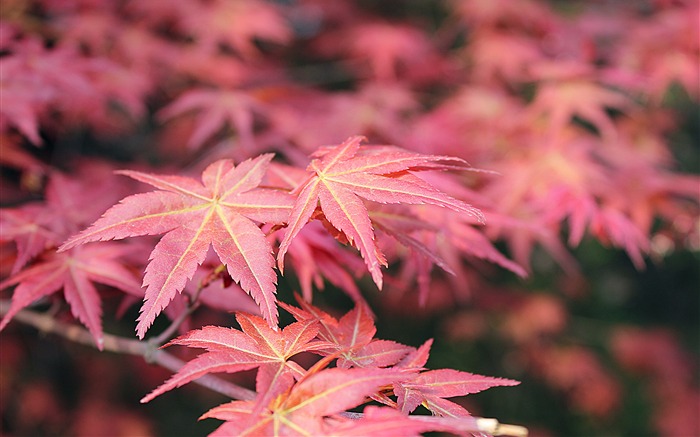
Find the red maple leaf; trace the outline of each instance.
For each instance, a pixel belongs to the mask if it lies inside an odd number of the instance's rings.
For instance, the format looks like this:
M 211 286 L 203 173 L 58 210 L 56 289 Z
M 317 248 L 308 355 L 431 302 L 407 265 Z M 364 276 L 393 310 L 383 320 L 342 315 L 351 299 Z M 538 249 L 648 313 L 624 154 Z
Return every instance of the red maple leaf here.
M 333 368 L 320 371 L 297 383 L 287 394 L 283 394 L 275 399 L 264 409 L 257 414 L 253 414 L 255 403 L 251 401 L 236 401 L 216 407 L 205 414 L 202 418 L 219 418 L 227 421 L 211 435 L 218 436 L 235 435 L 328 435 L 325 418 L 345 411 L 365 402 L 368 397 L 378 392 L 382 387 L 395 381 L 405 379 L 406 375 L 390 369 L 341 369 Z
M 84 247 L 78 247 L 63 253 L 50 252 L 47 256 L 24 270 L 0 283 L 0 290 L 18 284 L 14 291 L 11 306 L 0 324 L 1 331 L 19 311 L 38 299 L 63 289 L 64 295 L 74 316 L 86 326 L 92 335 L 99 349 L 102 349 L 103 340 L 102 335 L 100 299 L 98 292 L 92 282 L 97 282 L 115 287 L 138 297 L 144 296 L 139 284 L 128 269 L 117 259 L 132 248 L 114 243 L 103 243 L 103 244 Z
M 261 317 L 239 313 L 235 316 L 243 330 L 213 326 L 208 326 L 191 332 L 170 342 L 169 345 L 180 345 L 207 349 L 207 352 L 187 363 L 181 370 L 162 385 L 141 400 L 145 403 L 159 395 L 182 385 L 208 373 L 223 372 L 231 373 L 258 368 L 256 388 L 261 397 L 267 401 L 289 388 L 295 379 L 301 379 L 307 372 L 290 358 L 301 352 L 312 351 L 329 346 L 325 342 L 313 341 L 316 337 L 319 328 L 315 320 L 292 323 L 280 331 L 273 331 Z M 257 402 L 262 402 L 260 396 Z
M 476 419 L 469 417 L 458 418 L 460 419 L 420 415 L 407 415 L 393 408 L 370 406 L 366 406 L 360 418 L 345 418 L 326 421 L 328 435 L 339 436 L 380 435 L 422 436 L 424 432 L 433 431 L 443 431 L 461 435 L 468 435 L 467 433 L 474 435 L 482 434 Z
M 459 417 L 468 414 L 464 408 L 453 402 L 445 399 L 453 397 L 462 396 L 479 392 L 495 386 L 513 386 L 520 383 L 513 380 L 483 376 L 451 369 L 437 369 L 423 372 L 409 381 L 394 383 L 394 389 L 400 409 L 405 413 L 410 413 L 419 405 L 423 405 L 436 415 Z
M 197 124 L 188 142 L 188 147 L 197 148 L 202 146 L 206 140 L 216 133 L 228 122 L 231 126 L 235 127 L 239 137 L 244 146 L 251 148 L 253 141 L 253 131 L 254 113 L 265 113 L 265 105 L 250 93 L 239 91 L 209 90 L 189 90 L 161 111 L 160 115 L 161 119 L 166 120 L 190 111 L 199 111 L 200 114 L 197 119 Z
M 259 51 L 254 42 L 262 40 L 282 44 L 290 40 L 291 34 L 287 21 L 282 15 L 279 7 L 269 2 L 256 0 L 244 0 L 232 2 L 224 0 L 215 0 L 203 4 L 195 3 L 179 10 L 181 24 L 195 40 L 200 50 L 213 51 L 219 44 L 223 44 L 235 50 L 244 58 L 249 58 L 257 56 Z
M 435 415 L 453 417 L 464 417 L 469 413 L 461 406 L 444 398 L 457 397 L 480 392 L 489 388 L 497 386 L 510 386 L 519 385 L 518 381 L 501 378 L 489 377 L 451 369 L 426 370 L 418 374 L 412 379 L 394 384 L 394 393 L 397 397 L 397 406 L 404 414 L 409 414 L 421 404 L 427 408 Z M 395 367 L 410 370 L 423 370 L 428 358 L 432 340 L 428 340 L 422 346 L 406 355 Z
M 18 208 L 0 210 L 0 228 L 1 232 L 0 241 L 15 241 L 17 254 L 11 273 L 15 274 L 24 266 L 47 248 L 58 243 L 61 237 L 55 231 L 50 228 L 50 224 L 55 220 L 55 216 L 50 209 L 44 205 L 36 203 L 30 203 Z
M 146 403 L 161 394 L 209 373 L 218 372 L 233 373 L 257 368 L 256 388 L 258 397 L 234 401 L 215 408 L 206 413 L 202 418 L 216 418 L 227 421 L 212 435 L 345 435 L 355 429 L 347 420 L 360 420 L 358 429 L 415 432 L 419 430 L 444 430 L 459 432 L 479 429 L 467 411 L 445 398 L 475 393 L 498 385 L 516 385 L 517 381 L 487 377 L 449 369 L 423 371 L 432 341 L 428 341 L 418 349 L 388 341 L 373 339 L 376 330 L 367 309 L 361 304 L 338 320 L 297 297 L 303 309 L 280 304 L 298 320 L 279 331 L 272 330 L 262 318 L 241 313 L 236 316 L 242 330 L 210 326 L 189 333 L 169 343 L 204 349 L 208 351 L 188 363 L 176 374 L 141 401 Z M 300 352 L 310 352 L 327 356 L 307 370 L 291 359 Z M 365 415 L 346 411 L 372 399 L 384 403 L 395 411 L 365 409 Z M 408 416 L 421 403 L 437 415 L 447 417 L 424 421 L 424 416 Z M 336 368 L 325 368 L 337 357 Z
M 145 299 L 137 327 L 137 334 L 142 339 L 155 318 L 177 293 L 181 291 L 203 261 L 211 244 L 235 281 L 257 301 L 265 318 L 272 327 L 277 324 L 277 310 L 275 304 L 276 279 L 272 249 L 256 222 L 282 223 L 288 215 L 293 200 L 285 193 L 277 190 L 257 188 L 273 155 L 267 154 L 241 163 L 236 167 L 231 160 L 218 160 L 203 171 L 201 183 L 189 177 L 161 176 L 133 171 L 121 171 L 120 173 L 156 187 L 158 191 L 129 196 L 111 208 L 89 228 L 65 242 L 58 250 L 65 250 L 84 243 L 145 235 L 165 234 L 151 254 L 143 282 L 147 286 Z
M 374 232 L 367 210 L 361 198 L 382 203 L 432 204 L 469 214 L 481 220 L 481 213 L 476 209 L 437 190 L 407 170 L 451 168 L 440 161 L 464 162 L 457 158 L 433 155 L 423 155 L 388 146 L 360 147 L 363 137 L 355 136 L 336 146 L 319 149 L 307 169 L 310 174 L 306 182 L 296 188 L 298 196 L 288 220 L 289 227 L 280 247 L 277 260 L 281 271 L 284 256 L 292 240 L 311 218 L 319 203 L 324 216 L 335 228 L 346 236 L 348 241 L 358 248 L 378 288 L 382 288 L 382 275 L 379 265 L 386 265 L 386 260 L 374 241 Z
M 422 30 L 414 26 L 380 21 L 370 21 L 358 23 L 324 35 L 317 45 L 322 52 L 335 55 L 339 54 L 348 56 L 352 60 L 357 59 L 362 61 L 362 75 L 375 78 L 379 81 L 395 81 L 399 77 L 403 79 L 408 75 L 413 74 L 419 69 L 427 70 L 432 69 L 432 75 L 437 71 L 445 72 L 446 63 L 445 58 L 439 56 L 435 48 Z
M 543 80 L 528 110 L 534 118 L 544 117 L 547 121 L 551 133 L 557 138 L 569 123 L 574 116 L 578 116 L 592 124 L 598 131 L 603 139 L 609 142 L 616 138 L 617 130 L 615 124 L 606 111 L 609 108 L 624 110 L 634 106 L 632 100 L 620 93 L 596 81 L 593 74 L 586 65 L 580 65 L 576 63 L 568 64 L 564 63 L 551 65 L 545 62 L 532 68 L 534 77 Z
M 317 320 L 320 325 L 318 337 L 328 343 L 329 347 L 318 351 L 328 355 L 338 355 L 337 366 L 341 368 L 360 367 L 384 367 L 394 365 L 411 352 L 414 348 L 391 341 L 374 339 L 376 329 L 369 308 L 364 305 L 358 305 L 339 320 L 298 298 L 299 303 L 303 309 L 296 308 L 285 304 L 280 304 L 299 321 Z
M 54 249 L 69 235 L 96 218 L 107 207 L 116 201 L 120 194 L 125 194 L 124 184 L 120 184 L 120 189 L 115 189 L 114 178 L 103 176 L 112 168 L 99 161 L 86 161 L 77 168 L 74 175 L 70 176 L 57 172 L 51 172 L 44 194 L 45 198 L 44 202 L 31 202 L 15 208 L 0 208 L 0 241 L 15 241 L 17 250 L 17 255 L 11 274 L 16 273 L 25 265 L 48 248 Z
M 324 279 L 345 292 L 357 304 L 366 304 L 352 274 L 363 270 L 364 265 L 361 259 L 354 253 L 339 249 L 336 241 L 324 229 L 320 222 L 313 222 L 303 228 L 291 244 L 289 248 L 290 262 L 299 281 L 303 297 L 308 302 L 312 301 L 312 286 L 320 290 L 324 289 Z

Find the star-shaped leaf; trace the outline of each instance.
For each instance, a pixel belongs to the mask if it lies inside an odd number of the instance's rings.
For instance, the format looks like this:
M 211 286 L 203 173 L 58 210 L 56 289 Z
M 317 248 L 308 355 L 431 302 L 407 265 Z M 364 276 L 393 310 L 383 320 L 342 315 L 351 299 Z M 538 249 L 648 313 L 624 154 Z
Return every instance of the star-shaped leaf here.
M 317 322 L 312 320 L 290 324 L 281 331 L 272 330 L 262 318 L 244 313 L 237 313 L 236 318 L 243 330 L 213 326 L 209 326 L 192 331 L 168 344 L 207 349 L 207 352 L 187 363 L 181 370 L 162 385 L 145 397 L 141 402 L 147 402 L 159 395 L 200 377 L 208 373 L 225 372 L 231 373 L 258 368 L 256 390 L 268 400 L 288 388 L 294 379 L 300 379 L 306 371 L 289 358 L 303 351 L 312 351 L 329 346 L 326 342 L 314 341 L 319 329 Z
M 10 308 L 0 324 L 1 331 L 18 312 L 38 299 L 63 289 L 64 296 L 69 305 L 74 316 L 86 326 L 94 338 L 98 348 L 102 349 L 103 337 L 101 322 L 101 310 L 99 294 L 92 282 L 96 282 L 112 286 L 139 297 L 143 296 L 143 292 L 138 282 L 129 271 L 116 259 L 132 249 L 116 243 L 105 243 L 87 247 L 79 247 L 63 253 L 48 252 L 48 255 L 15 275 L 0 283 L 0 290 L 16 284 Z
M 442 416 L 462 416 L 467 412 L 460 406 L 444 398 L 462 396 L 479 392 L 495 386 L 510 386 L 519 385 L 518 381 L 500 378 L 489 377 L 451 369 L 437 369 L 423 372 L 408 382 L 401 382 L 394 384 L 394 391 L 397 397 L 397 402 L 401 410 L 407 414 L 413 411 L 418 405 L 422 404 L 434 414 Z
M 302 300 L 298 299 L 302 309 L 284 304 L 280 304 L 299 321 L 317 320 L 320 325 L 318 337 L 328 343 L 328 347 L 318 351 L 327 355 L 338 355 L 337 366 L 341 368 L 360 367 L 370 368 L 392 366 L 415 349 L 392 341 L 375 339 L 376 328 L 367 306 L 363 304 L 359 304 L 352 310 L 338 320 L 326 313 Z
M 341 369 L 334 368 L 322 370 L 297 383 L 287 394 L 283 394 L 275 399 L 264 409 L 257 414 L 253 413 L 254 402 L 236 401 L 216 407 L 205 414 L 202 418 L 216 418 L 227 420 L 213 435 L 326 435 L 325 418 L 362 404 L 368 397 L 379 391 L 382 386 L 405 379 L 407 375 L 388 369 Z
M 311 218 L 319 203 L 321 210 L 329 222 L 347 237 L 348 241 L 358 248 L 377 286 L 382 288 L 382 275 L 379 265 L 387 265 L 384 256 L 375 244 L 373 227 L 366 208 L 361 198 L 381 203 L 432 204 L 469 214 L 481 220 L 480 212 L 466 203 L 444 194 L 410 172 L 428 169 L 455 168 L 444 161 L 463 163 L 461 159 L 443 156 L 417 154 L 394 147 L 387 146 L 359 147 L 363 137 L 355 136 L 336 146 L 319 149 L 306 170 L 310 173 L 307 180 L 295 190 L 298 196 L 288 220 L 289 228 L 281 243 L 278 255 L 278 264 L 281 270 L 284 256 L 292 240 Z
M 273 155 L 267 154 L 242 162 L 236 167 L 231 160 L 219 160 L 203 170 L 202 183 L 189 177 L 173 176 L 161 176 L 133 171 L 121 171 L 120 173 L 156 187 L 158 191 L 129 196 L 111 208 L 89 228 L 65 242 L 59 250 L 65 250 L 84 243 L 146 235 L 165 234 L 151 254 L 143 282 L 147 289 L 136 332 L 141 339 L 155 318 L 177 293 L 181 292 L 205 257 L 211 244 L 221 261 L 226 265 L 229 273 L 258 304 L 264 317 L 271 326 L 276 326 L 278 314 L 275 297 L 276 278 L 271 246 L 256 223 L 280 223 L 287 219 L 292 201 L 289 195 L 280 190 L 257 188 Z

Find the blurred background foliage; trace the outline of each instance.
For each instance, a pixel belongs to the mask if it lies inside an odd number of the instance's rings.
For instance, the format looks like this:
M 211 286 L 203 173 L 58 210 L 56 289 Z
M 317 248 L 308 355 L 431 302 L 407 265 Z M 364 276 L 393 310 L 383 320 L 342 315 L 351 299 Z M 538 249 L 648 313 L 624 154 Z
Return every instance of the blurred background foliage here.
M 415 295 L 394 290 L 364 293 L 377 315 L 378 337 L 418 346 L 431 337 L 434 341 L 429 368 L 451 368 L 523 381 L 519 387 L 494 389 L 464 399 L 464 406 L 474 414 L 528 427 L 533 436 L 576 436 L 599 435 L 638 436 L 688 436 L 700 433 L 700 373 L 700 243 L 664 232 L 668 224 L 659 220 L 652 226 L 652 254 L 643 270 L 636 269 L 625 252 L 587 236 L 571 252 L 579 264 L 574 272 L 564 272 L 555 256 L 537 247 L 530 256 L 532 273 L 525 280 L 503 270 L 488 269 L 470 276 L 464 290 L 451 290 L 452 283 L 442 282 L 425 307 L 419 307 Z M 213 420 L 197 421 L 198 415 L 226 399 L 192 384 L 144 406 L 137 401 L 169 376 L 170 372 L 143 362 L 141 358 L 99 352 L 50 336 L 40 335 L 19 323 L 13 323 L 0 336 L 0 398 L 3 435 L 97 435 L 108 430 L 110 435 L 203 435 L 217 427 Z M 89 156 L 124 162 L 143 161 L 165 166 L 186 156 L 194 162 L 208 151 L 152 149 L 142 145 L 162 139 L 155 110 L 174 98 L 160 89 L 146 101 L 146 113 L 136 124 L 116 135 L 98 135 L 94 129 L 72 127 L 64 131 L 43 130 L 45 148 L 26 148 L 32 157 L 66 169 L 77 157 Z M 357 11 L 372 17 L 418 24 L 451 50 L 470 44 L 470 34 L 479 23 L 454 31 L 454 2 L 410 0 L 374 1 L 347 2 Z M 663 92 L 659 109 L 676 117 L 673 128 L 664 130 L 665 139 L 681 173 L 700 174 L 700 108 L 692 91 L 676 83 Z M 357 90 L 357 73 L 326 56 L 304 50 L 312 38 L 301 38 L 286 52 L 256 41 L 261 52 L 281 56 L 296 81 L 332 91 Z M 605 1 L 520 2 L 525 6 L 538 5 L 561 17 L 576 17 L 588 13 L 634 9 L 644 18 L 663 8 L 685 7 L 686 2 L 669 0 L 625 2 Z M 46 33 L 49 48 L 53 43 L 48 2 L 12 1 L 3 2 L 3 21 L 24 24 L 24 32 Z M 105 331 L 131 336 L 131 328 L 122 322 L 137 317 L 134 307 L 118 320 L 114 318 L 118 299 L 105 299 Z M 340 313 L 352 307 L 346 295 L 328 284 L 326 290 L 315 294 L 314 303 Z M 448 84 L 432 83 L 420 90 L 428 107 L 453 91 Z M 11 167 L 2 167 L 5 184 L 32 186 L 32 175 Z M 298 285 L 292 275 L 280 279 L 279 300 L 291 303 Z M 5 186 L 2 199 L 5 206 L 40 197 L 36 192 L 17 197 Z M 58 2 L 74 13 L 100 7 L 99 3 L 65 1 Z M 288 18 L 295 22 L 297 35 L 315 35 L 314 22 Z M 270 3 L 284 8 L 302 4 L 323 8 L 323 2 L 279 1 Z M 524 85 L 513 92 L 531 103 L 534 89 Z M 698 238 L 697 216 L 686 238 Z M 158 33 L 170 37 L 168 27 L 160 27 Z M 499 248 L 507 254 L 510 246 L 499 241 Z M 170 138 L 186 138 L 185 134 L 169 132 Z M 580 120 L 580 125 L 595 131 L 597 127 Z M 465 0 L 462 4 L 477 7 L 479 2 Z M 206 314 L 201 320 L 216 320 L 214 315 Z M 614 118 L 617 112 L 607 107 L 607 114 Z M 569 237 L 564 229 L 559 237 L 564 241 Z

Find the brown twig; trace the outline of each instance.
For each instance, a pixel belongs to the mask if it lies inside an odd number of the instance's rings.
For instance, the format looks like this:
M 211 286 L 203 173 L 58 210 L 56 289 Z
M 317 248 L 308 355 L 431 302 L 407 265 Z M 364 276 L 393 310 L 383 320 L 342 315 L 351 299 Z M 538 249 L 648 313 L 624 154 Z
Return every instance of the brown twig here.
M 160 345 L 154 342 L 133 340 L 109 334 L 103 334 L 103 350 L 118 353 L 142 356 L 148 362 L 155 363 L 176 373 L 186 363 L 164 350 L 158 349 Z M 13 319 L 35 328 L 44 333 L 55 334 L 77 343 L 96 347 L 93 337 L 88 331 L 80 326 L 59 321 L 48 315 L 25 309 L 18 312 Z M 234 399 L 245 400 L 253 400 L 256 396 L 255 392 L 224 380 L 212 375 L 205 375 L 194 381 L 197 384 Z M 9 311 L 10 302 L 6 300 L 0 300 L 0 314 L 4 316 Z

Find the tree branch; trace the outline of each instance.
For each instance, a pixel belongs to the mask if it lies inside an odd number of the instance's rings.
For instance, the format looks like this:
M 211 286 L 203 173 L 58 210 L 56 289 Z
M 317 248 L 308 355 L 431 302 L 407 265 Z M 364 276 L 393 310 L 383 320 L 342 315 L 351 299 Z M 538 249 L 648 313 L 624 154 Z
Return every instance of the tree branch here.
M 182 360 L 159 348 L 159 344 L 152 340 L 146 341 L 133 340 L 109 334 L 104 334 L 103 349 L 111 352 L 141 356 L 148 362 L 157 364 L 174 372 L 179 371 L 185 364 Z M 80 326 L 59 321 L 48 315 L 25 309 L 18 312 L 13 319 L 33 327 L 44 333 L 56 334 L 77 343 L 95 347 L 94 339 L 88 331 Z M 528 430 L 524 427 L 499 423 L 496 419 L 474 417 L 467 421 L 451 418 L 409 415 L 412 420 L 447 424 L 466 432 L 485 432 L 494 436 L 509 436 L 524 437 L 528 435 Z M 246 400 L 252 400 L 256 398 L 255 392 L 224 380 L 212 375 L 205 375 L 192 382 L 233 399 Z M 10 302 L 6 300 L 0 300 L 0 315 L 4 315 L 9 311 Z M 357 419 L 362 417 L 363 413 L 344 413 L 346 417 Z
M 166 351 L 158 348 L 160 345 L 154 342 L 133 340 L 109 334 L 103 334 L 103 349 L 111 352 L 141 356 L 148 362 L 157 364 L 172 371 L 176 372 L 184 366 L 184 362 Z M 88 331 L 80 326 L 59 321 L 48 315 L 25 309 L 18 312 L 13 319 L 35 328 L 44 333 L 55 334 L 77 343 L 95 347 L 94 339 Z M 197 384 L 234 399 L 245 400 L 255 399 L 255 392 L 212 375 L 205 375 L 194 381 Z M 6 300 L 0 300 L 0 315 L 4 315 L 9 311 L 10 302 Z

